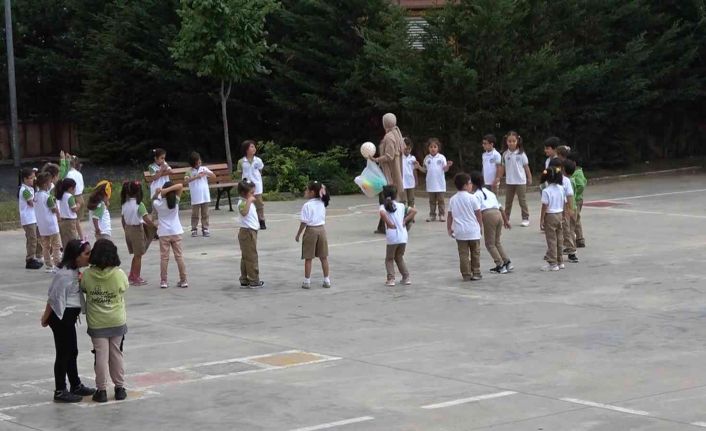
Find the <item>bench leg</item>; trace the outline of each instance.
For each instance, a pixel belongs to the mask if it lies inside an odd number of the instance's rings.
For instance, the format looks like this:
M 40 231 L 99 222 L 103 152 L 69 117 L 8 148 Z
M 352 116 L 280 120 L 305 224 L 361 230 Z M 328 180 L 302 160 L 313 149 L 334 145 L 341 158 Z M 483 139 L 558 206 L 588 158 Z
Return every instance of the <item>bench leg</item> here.
M 231 187 L 228 187 L 227 190 L 228 201 L 230 210 L 230 212 L 232 212 L 234 211 L 232 207 L 231 196 Z
M 221 196 L 221 189 L 219 188 L 217 188 L 217 198 L 216 203 L 215 210 L 219 210 L 219 204 Z

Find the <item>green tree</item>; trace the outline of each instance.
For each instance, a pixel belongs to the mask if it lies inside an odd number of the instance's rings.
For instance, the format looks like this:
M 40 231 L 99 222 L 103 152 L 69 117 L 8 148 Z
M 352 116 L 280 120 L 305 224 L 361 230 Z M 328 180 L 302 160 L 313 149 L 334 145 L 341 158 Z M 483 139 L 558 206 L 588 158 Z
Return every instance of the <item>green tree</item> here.
M 220 99 L 226 157 L 229 168 L 233 167 L 230 144 L 228 125 L 227 105 L 233 83 L 239 83 L 267 70 L 262 65 L 263 58 L 270 49 L 265 39 L 265 21 L 267 16 L 279 6 L 275 0 L 182 0 L 178 12 L 181 19 L 181 27 L 172 50 L 172 55 L 180 66 L 194 72 L 201 77 L 210 77 L 220 81 Z

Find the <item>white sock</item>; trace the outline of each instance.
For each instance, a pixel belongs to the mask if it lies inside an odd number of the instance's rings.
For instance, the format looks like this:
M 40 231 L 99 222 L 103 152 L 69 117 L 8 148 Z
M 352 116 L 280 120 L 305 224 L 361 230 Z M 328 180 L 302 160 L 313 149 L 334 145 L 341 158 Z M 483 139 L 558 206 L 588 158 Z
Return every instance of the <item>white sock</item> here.
M 305 276 L 304 281 L 304 283 L 310 284 L 311 279 L 310 278 L 306 278 Z
M 324 277 L 324 282 L 329 283 L 330 283 L 330 278 L 328 277 Z

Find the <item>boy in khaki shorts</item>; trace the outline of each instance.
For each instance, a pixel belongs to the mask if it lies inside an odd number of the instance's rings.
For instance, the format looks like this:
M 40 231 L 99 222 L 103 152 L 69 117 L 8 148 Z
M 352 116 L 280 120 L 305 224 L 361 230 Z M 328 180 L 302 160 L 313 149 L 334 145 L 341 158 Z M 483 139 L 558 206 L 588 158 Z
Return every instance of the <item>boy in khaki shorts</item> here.
M 319 258 L 321 262 L 323 275 L 324 277 L 322 287 L 327 288 L 331 287 L 329 275 L 328 250 L 327 238 L 325 228 L 326 207 L 328 206 L 330 198 L 324 185 L 316 181 L 309 183 L 304 195 L 308 200 L 303 206 L 301 212 L 301 223 L 294 240 L 298 242 L 303 231 L 304 233 L 302 244 L 302 259 L 305 260 L 305 277 L 301 287 L 304 289 L 310 289 L 311 285 L 311 278 L 312 262 L 314 258 Z
M 240 280 L 240 284 L 241 288 L 247 288 L 256 289 L 264 286 L 264 282 L 260 280 L 259 275 L 257 244 L 257 233 L 260 228 L 260 224 L 255 206 L 255 184 L 246 180 L 242 180 L 238 185 L 238 191 L 240 198 L 237 205 L 240 216 L 240 227 L 238 235 L 238 240 L 241 251 L 241 262 L 240 267 L 241 271 Z

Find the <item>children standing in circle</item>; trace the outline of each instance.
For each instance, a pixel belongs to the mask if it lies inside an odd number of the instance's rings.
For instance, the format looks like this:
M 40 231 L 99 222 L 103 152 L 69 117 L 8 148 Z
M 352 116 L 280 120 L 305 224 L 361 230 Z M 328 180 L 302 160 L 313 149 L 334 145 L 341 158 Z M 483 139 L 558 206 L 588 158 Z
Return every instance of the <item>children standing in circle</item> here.
M 64 248 L 70 239 L 80 239 L 77 227 L 78 210 L 79 206 L 73 195 L 76 184 L 74 179 L 66 178 L 60 181 L 56 189 L 56 197 L 59 204 L 59 210 L 60 220 L 59 224 L 62 244 Z
M 258 217 L 259 229 L 265 230 L 266 226 L 264 212 L 264 202 L 262 197 L 263 189 L 262 170 L 265 168 L 262 159 L 256 156 L 256 142 L 253 140 L 247 140 L 242 143 L 242 152 L 244 157 L 238 161 L 237 172 L 240 172 L 242 180 L 247 180 L 255 185 L 254 196 L 254 203 Z
M 166 151 L 161 148 L 152 149 L 152 153 L 154 158 L 154 162 L 148 166 L 148 170 L 152 176 L 152 181 L 150 184 L 150 197 L 153 197 L 158 189 L 163 188 L 165 183 L 166 183 L 170 180 L 169 176 L 172 170 L 166 161 Z M 153 206 L 152 211 L 152 219 L 157 219 L 158 215 L 156 210 Z
M 155 227 L 153 222 L 142 200 L 143 196 L 141 184 L 137 181 L 124 182 L 121 191 L 121 213 L 122 224 L 129 253 L 133 255 L 128 280 L 131 285 L 137 286 L 146 285 L 147 283 L 141 276 L 141 267 L 142 257 L 145 253 L 154 235 Z M 152 229 L 148 235 L 144 225 Z
M 540 218 L 540 227 L 544 230 L 548 248 L 546 258 L 548 263 L 541 269 L 544 271 L 557 271 L 564 268 L 562 251 L 563 237 L 562 221 L 566 198 L 565 192 L 563 188 L 563 177 L 561 167 L 557 166 L 551 166 L 543 172 L 542 182 L 546 181 L 548 185 L 542 192 L 542 206 Z
M 209 227 L 209 217 L 208 213 L 210 200 L 210 192 L 208 182 L 208 178 L 212 178 L 216 175 L 209 169 L 203 165 L 199 152 L 192 152 L 189 159 L 189 162 L 192 169 L 187 174 L 185 178 L 185 183 L 188 184 L 190 191 L 192 212 L 191 221 L 191 237 L 198 237 L 198 224 L 200 218 L 202 230 L 202 234 L 205 238 L 210 236 Z
M 53 334 L 56 351 L 54 366 L 55 389 L 54 396 L 54 402 L 80 402 L 83 396 L 93 395 L 96 390 L 85 386 L 81 383 L 77 368 L 78 345 L 75 326 L 82 310 L 85 306 L 79 285 L 80 275 L 79 269 L 88 266 L 91 253 L 91 249 L 89 243 L 76 240 L 70 240 L 65 248 L 63 256 L 48 291 L 48 300 L 41 321 L 42 327 L 50 326 Z M 67 375 L 70 385 L 70 392 L 66 388 L 66 381 Z
M 104 179 L 98 183 L 90 197 L 87 205 L 89 212 L 89 218 L 94 231 L 95 240 L 102 239 L 111 239 L 112 230 L 111 225 L 111 219 L 109 211 L 110 199 L 112 188 L 111 183 Z
M 415 207 L 415 190 L 417 182 L 417 173 L 416 171 L 418 164 L 416 157 L 412 154 L 413 144 L 412 140 L 410 138 L 404 137 L 405 146 L 404 155 L 402 159 L 402 163 L 403 185 L 406 197 L 406 204 L 411 207 Z
M 42 251 L 40 243 L 37 225 L 37 220 L 34 205 L 34 200 L 35 192 L 34 185 L 36 177 L 35 169 L 29 168 L 24 168 L 20 170 L 20 182 L 18 194 L 18 204 L 21 224 L 25 233 L 26 241 L 26 269 L 41 269 L 44 264 L 40 260 Z
M 457 241 L 460 264 L 460 271 L 464 281 L 473 281 L 482 279 L 480 267 L 480 241 L 483 224 L 480 204 L 476 198 L 471 192 L 472 188 L 470 175 L 463 173 L 459 173 L 454 178 L 454 183 L 458 191 L 450 198 L 447 225 L 448 234 Z
M 488 134 L 483 137 L 482 144 L 484 151 L 482 155 L 483 178 L 485 183 L 492 192 L 497 193 L 499 187 L 502 162 L 502 157 L 499 152 L 495 149 L 496 139 L 495 135 L 491 134 Z
M 511 226 L 507 217 L 496 196 L 492 191 L 488 189 L 484 182 L 483 176 L 479 172 L 474 172 L 470 175 L 474 195 L 480 204 L 482 218 L 483 234 L 486 248 L 494 261 L 495 267 L 489 270 L 494 273 L 505 274 L 514 269 L 510 260 L 506 254 L 500 240 L 503 227 L 510 229 Z
M 529 226 L 529 212 L 526 199 L 526 190 L 527 186 L 532 184 L 532 176 L 527 156 L 524 151 L 521 137 L 517 132 L 511 131 L 504 136 L 506 149 L 503 155 L 504 164 L 502 171 L 506 178 L 506 200 L 505 209 L 508 219 L 510 218 L 513 203 L 515 195 L 517 195 L 522 214 L 522 219 L 521 226 L 525 227 Z
M 255 194 L 256 187 L 254 183 L 247 180 L 243 180 L 238 185 L 238 191 L 240 198 L 237 205 L 240 216 L 238 238 L 239 245 L 241 250 L 240 274 L 240 287 L 255 289 L 263 287 L 265 283 L 259 279 L 259 272 L 257 246 L 257 235 L 260 225 L 254 203 L 256 199 Z
M 298 242 L 303 231 L 302 252 L 302 257 L 305 261 L 305 277 L 301 287 L 304 289 L 310 289 L 311 285 L 311 278 L 312 262 L 315 257 L 320 260 L 324 277 L 322 287 L 326 288 L 330 288 L 331 284 L 329 276 L 328 247 L 327 238 L 325 228 L 326 207 L 328 206 L 330 198 L 324 185 L 316 181 L 309 183 L 305 191 L 304 197 L 309 200 L 303 205 L 301 212 L 301 222 L 294 241 Z
M 55 198 L 50 192 L 52 174 L 48 172 L 41 172 L 37 177 L 36 183 L 38 189 L 35 195 L 35 212 L 37 219 L 37 225 L 45 261 L 46 272 L 56 272 L 55 264 L 59 263 L 61 259 L 61 238 L 58 220 L 59 216 L 58 206 Z
M 179 281 L 176 286 L 184 289 L 188 287 L 186 268 L 183 257 L 183 250 L 182 239 L 183 229 L 179 217 L 179 203 L 183 188 L 183 184 L 173 184 L 169 181 L 164 184 L 164 188 L 156 190 L 153 200 L 153 207 L 157 211 L 159 220 L 157 233 L 159 237 L 160 249 L 160 288 L 168 288 L 168 265 L 170 248 L 173 252 L 177 265 L 179 274 Z
M 84 185 L 84 178 L 80 171 L 81 165 L 79 158 L 75 155 L 68 154 L 68 153 L 61 152 L 60 166 L 60 175 L 61 179 L 68 178 L 72 179 L 76 182 L 75 191 L 73 194 L 78 206 L 76 222 L 76 229 L 80 238 L 85 239 L 81 225 L 81 221 L 85 215 L 85 202 L 83 197 Z
M 429 222 L 436 221 L 438 207 L 439 222 L 445 222 L 445 211 L 444 194 L 446 191 L 446 185 L 445 174 L 453 164 L 452 160 L 447 162 L 446 157 L 440 154 L 441 144 L 437 138 L 430 138 L 427 144 L 429 153 L 425 158 L 422 165 L 417 165 L 420 170 L 426 173 L 426 188 L 429 198 L 430 209 L 429 218 L 425 221 Z
M 406 206 L 396 201 L 397 191 L 395 187 L 388 185 L 383 188 L 383 192 L 384 203 L 380 207 L 380 215 L 385 224 L 386 230 L 386 243 L 387 241 L 385 263 L 387 274 L 385 286 L 395 286 L 395 274 L 394 265 L 396 264 L 402 277 L 401 284 L 406 285 L 411 285 L 410 275 L 404 260 L 404 255 L 408 238 L 407 224 L 413 220 L 417 212 L 415 208 Z
M 127 396 L 124 384 L 123 340 L 127 332 L 125 300 L 125 293 L 129 287 L 126 275 L 119 267 L 121 263 L 115 246 L 110 240 L 100 239 L 94 245 L 89 261 L 91 265 L 83 274 L 80 284 L 82 290 L 86 295 L 86 317 L 88 328 L 88 334 L 91 338 L 95 353 L 94 369 L 97 389 L 92 399 L 97 402 L 107 402 L 107 394 L 108 374 L 115 385 L 115 400 L 124 400 Z

